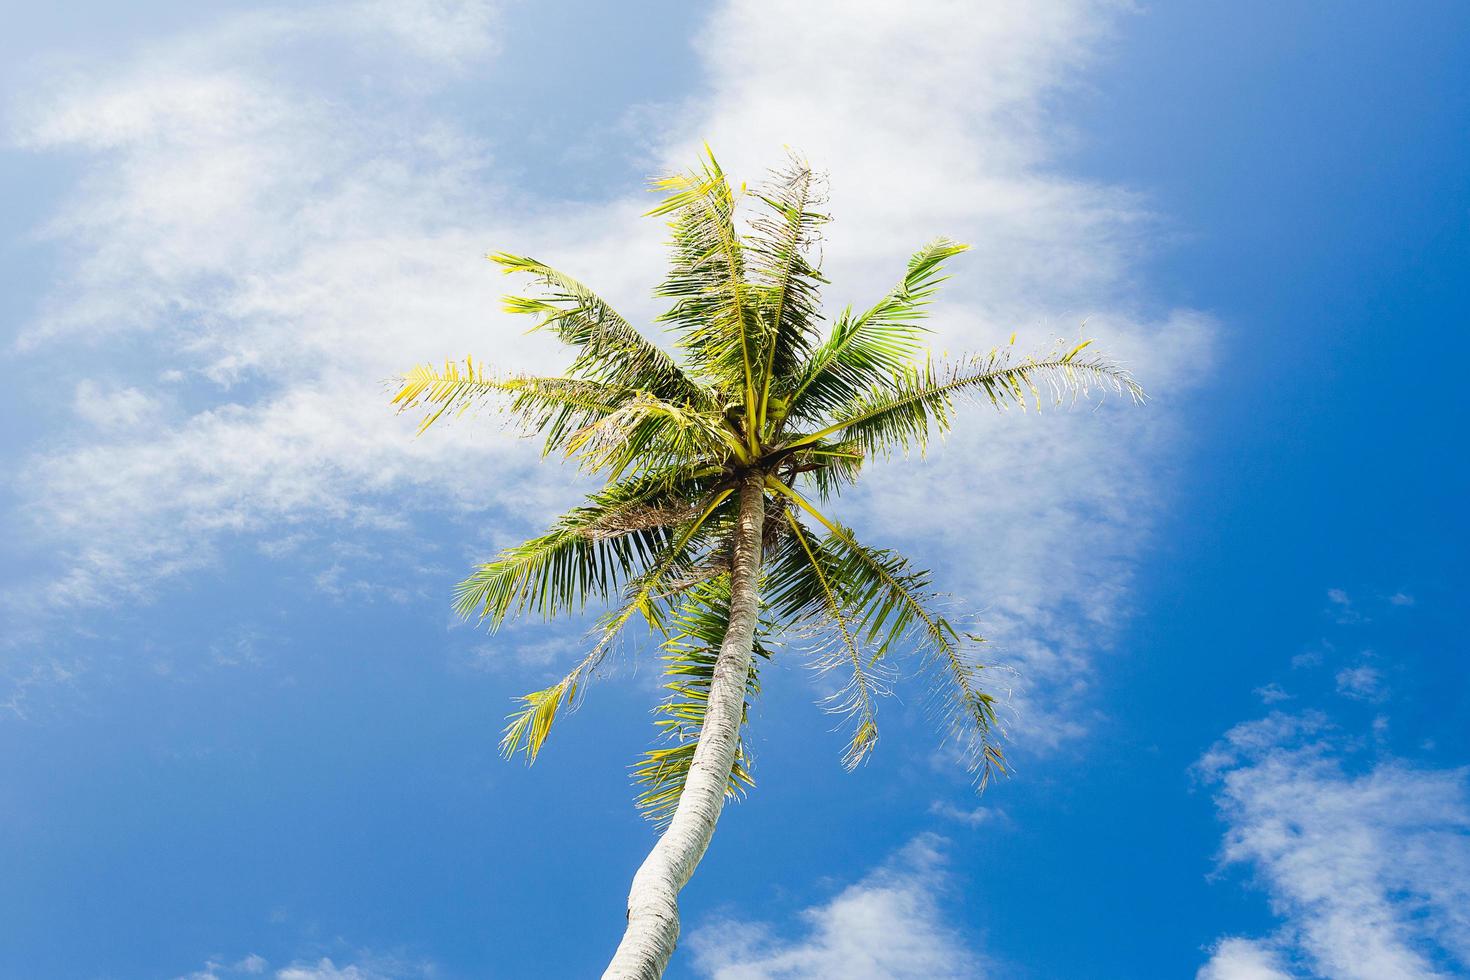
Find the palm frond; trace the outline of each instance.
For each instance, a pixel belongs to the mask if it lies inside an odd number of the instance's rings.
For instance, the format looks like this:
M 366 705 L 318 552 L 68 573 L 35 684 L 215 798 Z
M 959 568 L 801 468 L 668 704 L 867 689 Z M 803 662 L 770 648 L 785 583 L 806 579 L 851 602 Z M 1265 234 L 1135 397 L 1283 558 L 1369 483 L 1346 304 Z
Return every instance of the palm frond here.
M 792 441 L 794 447 L 838 434 L 872 454 L 925 447 L 931 430 L 948 431 L 959 397 L 984 397 L 997 408 L 1034 406 L 1040 411 L 1045 394 L 1055 403 L 1088 396 L 1093 388 L 1103 392 L 1125 393 L 1138 402 L 1143 400 L 1143 390 L 1124 369 L 1103 357 L 1079 357 L 1091 341 L 1084 341 L 1068 350 L 1058 349 L 1042 356 L 1017 359 L 1011 344 L 948 366 L 929 361 L 921 368 L 907 367 L 895 382 L 876 387 L 839 410 L 836 421 L 814 433 Z
M 757 409 L 757 358 L 761 339 L 745 268 L 745 246 L 736 229 L 737 196 L 707 146 L 700 169 L 655 180 L 654 187 L 665 192 L 665 199 L 648 214 L 671 216 L 671 269 L 656 293 L 675 302 L 660 319 L 674 323 L 681 332 L 679 344 L 687 352 L 695 369 L 713 382 L 726 402 L 738 407 L 746 420 L 753 420 Z
M 600 645 L 588 654 L 556 684 L 517 698 L 520 707 L 507 716 L 507 722 L 499 747 L 503 757 L 511 758 L 519 751 L 524 751 L 528 765 L 534 763 L 542 748 L 558 715 L 564 708 L 570 710 L 576 707 L 578 698 L 586 682 L 606 653 Z
M 729 457 L 745 460 L 748 454 L 738 435 L 718 416 L 666 402 L 646 393 L 639 393 L 571 435 L 566 441 L 566 452 L 579 456 L 585 468 L 594 471 L 606 469 L 614 479 L 630 468 L 636 472 L 648 469 L 657 469 L 683 461 L 703 458 L 717 463 Z
M 637 394 L 634 389 L 581 378 L 512 375 L 500 376 L 468 356 L 462 364 L 447 361 L 443 370 L 427 364 L 415 366 L 402 377 L 392 401 L 402 411 L 425 407 L 425 415 L 417 431 L 420 435 L 447 413 L 459 416 L 492 398 L 500 398 L 526 434 L 545 433 L 548 451 L 559 446 L 572 433 L 612 413 Z
M 768 182 L 754 193 L 765 208 L 751 223 L 751 233 L 747 239 L 750 271 L 755 288 L 761 340 L 757 427 L 763 432 L 768 420 L 775 422 L 785 415 L 785 400 L 778 394 L 772 403 L 773 386 L 793 374 L 809 355 L 818 337 L 820 286 L 827 282 L 809 257 L 829 216 L 816 210 L 823 202 L 823 183 L 806 163 L 793 155 L 785 169 L 773 171 Z
M 843 488 L 855 484 L 866 460 L 866 452 L 856 442 L 817 442 L 795 448 L 775 470 L 776 476 L 791 485 L 799 477 L 805 477 L 813 484 L 821 500 L 825 501 L 839 493 Z
M 714 487 L 701 503 L 695 516 L 674 530 L 669 541 L 646 569 L 628 582 L 620 606 L 604 614 L 599 621 L 600 638 L 597 646 L 605 648 L 613 642 L 635 613 L 641 614 L 650 627 L 667 636 L 666 612 L 675 595 L 666 587 L 671 580 L 690 576 L 708 557 L 706 545 L 721 538 L 719 522 L 712 519 L 735 493 L 730 487 Z
M 653 628 L 667 635 L 668 629 L 661 609 L 666 600 L 659 593 L 659 587 L 670 572 L 692 568 L 698 559 L 691 546 L 710 517 L 732 494 L 732 489 L 715 490 L 692 519 L 685 522 L 662 548 L 653 564 L 628 584 L 622 606 L 599 617 L 598 628 L 599 638 L 593 649 L 556 685 L 519 697 L 520 708 L 509 715 L 500 748 L 507 758 L 522 750 L 533 763 L 563 706 L 575 707 L 577 697 L 585 683 L 600 664 L 634 613 L 641 613 Z
M 551 329 L 564 343 L 579 349 L 569 373 L 648 391 L 661 399 L 694 405 L 709 404 L 709 393 L 686 375 L 672 357 L 641 334 L 608 303 L 581 282 L 532 258 L 500 252 L 486 256 L 504 268 L 505 272 L 526 274 L 543 289 L 540 297 L 508 296 L 503 300 L 506 311 L 539 318 L 534 329 Z
M 790 393 L 790 415 L 810 421 L 823 418 L 867 390 L 884 385 L 910 365 L 914 357 L 922 350 L 927 329 L 922 324 L 929 303 L 946 277 L 942 276 L 944 261 L 966 250 L 969 246 L 939 238 L 920 249 L 910 259 L 903 279 L 874 306 L 856 318 L 848 309 L 838 319 L 829 338 L 812 355 Z
M 547 619 L 583 608 L 588 602 L 606 599 L 653 562 L 676 528 L 694 517 L 699 499 L 708 494 L 720 472 L 717 467 L 671 466 L 610 485 L 589 496 L 588 502 L 560 517 L 547 533 L 502 551 L 494 560 L 480 565 L 456 587 L 455 606 L 460 615 L 488 622 L 493 631 L 510 613 L 533 610 Z
M 664 657 L 665 687 L 670 693 L 655 710 L 660 745 L 647 751 L 633 769 L 634 782 L 644 787 L 635 804 L 649 820 L 662 827 L 670 819 L 686 781 L 703 724 L 716 663 L 729 620 L 730 582 L 727 574 L 708 581 L 689 592 L 677 613 Z M 740 737 L 727 787 L 727 798 L 738 799 L 754 782 L 751 773 L 751 758 L 745 737 L 750 702 L 759 694 L 758 661 L 771 655 L 756 637 L 741 717 Z
M 883 657 L 894 647 L 911 646 L 921 654 L 921 665 L 933 680 L 933 703 L 948 725 L 965 762 L 982 790 L 994 776 L 1009 771 L 999 739 L 1003 737 L 996 715 L 996 698 L 981 685 L 983 666 L 970 655 L 966 641 L 975 642 L 979 639 L 959 632 L 933 606 L 929 572 L 915 568 L 896 552 L 868 548 L 860 544 L 850 531 L 828 518 L 791 488 L 772 479 L 767 482 L 828 529 L 823 544 L 836 560 L 830 578 L 839 588 L 848 608 L 856 611 L 857 630 L 874 651 L 873 658 Z
M 889 693 L 877 655 L 868 659 L 860 652 L 857 631 L 860 627 L 849 599 L 841 558 L 821 542 L 814 542 L 799 520 L 789 510 L 784 513 L 793 544 L 784 550 L 768 571 L 769 603 L 778 617 L 791 621 L 793 630 L 815 656 L 815 665 L 821 674 L 842 670 L 848 679 L 826 702 L 828 709 L 854 722 L 854 729 L 843 756 L 844 767 L 851 770 L 864 761 L 878 743 L 874 698 Z

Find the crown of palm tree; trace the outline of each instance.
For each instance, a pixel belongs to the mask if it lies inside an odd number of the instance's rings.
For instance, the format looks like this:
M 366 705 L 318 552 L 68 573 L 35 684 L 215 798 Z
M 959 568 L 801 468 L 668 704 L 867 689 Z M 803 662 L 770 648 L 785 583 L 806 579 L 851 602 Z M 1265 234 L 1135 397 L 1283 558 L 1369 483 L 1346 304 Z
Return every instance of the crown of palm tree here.
M 875 701 L 888 690 L 890 656 L 912 657 L 929 679 L 940 712 L 981 786 L 1005 767 L 994 706 L 973 648 L 980 639 L 957 628 L 941 613 L 929 574 L 896 552 L 867 545 L 820 508 L 858 478 L 867 459 L 924 450 L 930 435 L 948 430 L 962 401 L 980 399 L 1002 409 L 1079 397 L 1092 388 L 1143 397 L 1127 371 L 1088 350 L 1089 340 L 1024 357 L 1011 345 L 950 361 L 935 360 L 925 352 L 925 311 L 943 280 L 943 263 L 967 247 L 941 238 L 915 252 L 899 282 L 867 311 L 844 310 L 825 331 L 818 301 L 824 278 L 810 256 L 825 221 L 819 177 L 795 159 L 753 192 L 735 191 L 708 149 L 698 169 L 654 182 L 665 197 L 650 213 L 670 218 L 670 271 L 657 293 L 673 302 L 661 319 L 674 328 L 678 358 L 653 343 L 582 283 L 534 259 L 497 252 L 490 259 L 531 281 L 536 295 L 507 297 L 506 309 L 533 317 L 577 353 L 564 376 L 536 377 L 497 372 L 472 359 L 409 371 L 393 401 L 403 409 L 424 408 L 421 432 L 437 420 L 491 402 L 545 441 L 545 450 L 571 456 L 607 482 L 541 536 L 502 551 L 458 585 L 455 608 L 494 627 L 527 610 L 549 618 L 606 603 L 588 653 L 557 683 L 521 698 L 504 731 L 502 749 L 535 760 L 562 709 L 575 705 L 610 646 L 636 615 L 664 637 L 668 696 L 655 723 L 667 738 L 634 768 L 645 812 L 666 820 L 679 798 L 704 717 L 715 660 L 730 617 L 732 540 L 738 526 L 740 489 L 757 479 L 765 496 L 761 553 L 762 611 L 755 653 L 767 659 L 777 636 L 807 651 L 820 669 L 843 675 L 841 689 L 826 705 L 852 719 L 844 765 L 857 766 L 878 743 Z M 751 782 L 743 743 L 728 778 L 731 796 Z M 746 703 L 759 689 L 753 659 Z M 736 214 L 743 199 L 753 206 L 753 218 Z

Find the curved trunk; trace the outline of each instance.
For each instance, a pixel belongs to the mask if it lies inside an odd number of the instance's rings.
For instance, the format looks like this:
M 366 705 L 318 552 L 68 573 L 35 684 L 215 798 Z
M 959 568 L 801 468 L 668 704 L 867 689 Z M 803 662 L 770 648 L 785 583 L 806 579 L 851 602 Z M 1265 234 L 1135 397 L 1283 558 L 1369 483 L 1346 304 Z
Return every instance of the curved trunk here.
M 759 607 L 758 589 L 764 514 L 763 480 L 759 474 L 751 474 L 741 487 L 739 521 L 732 559 L 730 618 L 715 666 L 704 721 L 689 772 L 670 823 L 634 877 L 629 895 L 626 932 L 602 980 L 656 980 L 661 976 L 676 945 L 679 932 L 677 897 L 706 851 L 723 807 L 729 775 L 735 761 Z

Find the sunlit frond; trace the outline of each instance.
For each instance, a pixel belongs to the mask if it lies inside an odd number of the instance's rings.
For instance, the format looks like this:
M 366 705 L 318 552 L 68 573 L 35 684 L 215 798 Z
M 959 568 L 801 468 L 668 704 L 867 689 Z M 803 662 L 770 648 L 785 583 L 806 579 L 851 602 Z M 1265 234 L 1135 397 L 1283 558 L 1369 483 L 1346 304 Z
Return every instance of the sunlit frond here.
M 716 468 L 683 465 L 649 472 L 590 494 L 587 503 L 559 518 L 547 533 L 502 551 L 494 560 L 480 565 L 456 588 L 455 609 L 464 617 L 476 616 L 496 629 L 510 613 L 531 610 L 547 618 L 583 608 L 588 602 L 606 599 L 650 564 L 678 526 L 695 517 L 700 499 L 707 495 L 720 471 Z
M 673 594 L 668 587 L 670 582 L 690 577 L 694 571 L 708 560 L 711 543 L 721 540 L 722 524 L 716 514 L 733 509 L 725 505 L 735 493 L 730 487 L 715 487 L 702 501 L 694 516 L 673 530 L 667 543 L 645 570 L 628 582 L 620 606 L 600 617 L 598 627 L 600 633 L 599 646 L 606 647 L 614 641 L 635 613 L 641 615 L 650 627 L 667 636 L 666 614 L 673 601 Z
M 519 708 L 510 714 L 500 742 L 500 751 L 508 759 L 520 751 L 524 752 L 528 764 L 533 763 L 541 750 L 559 713 L 574 708 L 585 684 L 605 655 L 605 651 L 600 645 L 587 655 L 557 683 L 546 688 L 523 695 L 517 699 Z
M 646 569 L 627 584 L 621 606 L 599 617 L 597 630 L 599 635 L 594 647 L 557 685 L 520 697 L 520 708 L 509 716 L 501 744 L 502 752 L 508 757 L 522 750 L 533 763 L 549 733 L 552 725 L 562 707 L 575 707 L 577 695 L 620 636 L 623 629 L 635 613 L 642 614 L 651 627 L 666 635 L 668 631 L 663 608 L 669 600 L 659 590 L 669 575 L 686 572 L 697 564 L 701 544 L 700 535 L 710 518 L 733 493 L 730 489 L 711 492 L 693 517 L 674 530 Z
M 865 657 L 858 646 L 862 606 L 852 606 L 841 558 L 820 540 L 815 540 L 789 510 L 784 514 L 792 541 L 772 563 L 767 578 L 768 601 L 775 616 L 790 622 L 793 634 L 814 657 L 814 664 L 821 673 L 842 672 L 846 679 L 837 692 L 826 700 L 827 708 L 853 721 L 854 728 L 843 758 L 845 768 L 856 768 L 876 746 L 878 739 L 874 698 L 887 694 L 888 671 L 879 663 L 879 656 Z
M 819 442 L 800 446 L 784 458 L 774 472 L 784 482 L 791 484 L 799 477 L 806 477 L 816 489 L 820 499 L 826 500 L 857 481 L 866 460 L 866 452 L 856 442 L 841 442 L 829 443 Z
M 823 183 L 805 162 L 794 156 L 784 169 L 773 171 L 767 183 L 756 190 L 754 197 L 765 207 L 752 222 L 747 242 L 750 270 L 755 288 L 760 331 L 758 428 L 763 431 L 768 421 L 777 422 L 785 415 L 786 401 L 779 388 L 779 382 L 792 376 L 805 361 L 818 337 L 819 287 L 827 281 L 812 262 L 811 253 L 820 238 L 820 227 L 830 219 L 816 209 L 823 203 Z
M 670 216 L 670 269 L 657 294 L 674 300 L 674 305 L 661 319 L 674 323 L 681 332 L 679 344 L 688 354 L 696 371 L 713 382 L 726 403 L 737 408 L 745 419 L 753 419 L 757 410 L 758 351 L 761 340 L 754 300 L 746 275 L 745 246 L 736 229 L 737 196 L 708 147 L 700 169 L 655 180 L 654 188 L 665 192 L 665 199 L 648 214 Z
M 688 593 L 673 621 L 664 659 L 665 689 L 671 692 L 655 710 L 655 724 L 661 745 L 647 751 L 633 769 L 633 780 L 644 787 L 636 803 L 645 816 L 661 826 L 669 820 L 689 773 L 705 714 L 716 661 L 729 619 L 730 583 L 727 575 L 707 581 Z M 745 704 L 741 714 L 740 737 L 728 783 L 727 798 L 739 798 L 746 788 L 754 786 L 750 754 L 744 737 L 750 703 L 759 692 L 758 661 L 771 655 L 757 637 L 747 682 Z
M 812 355 L 790 390 L 790 416 L 810 421 L 824 418 L 865 391 L 886 385 L 908 367 L 923 348 L 926 329 L 922 324 L 928 305 L 945 279 L 942 274 L 944 261 L 966 250 L 968 246 L 941 238 L 924 246 L 910 258 L 904 278 L 874 306 L 857 317 L 848 309 L 838 319 L 830 336 Z
M 1081 356 L 1090 341 L 1085 341 L 1068 350 L 1060 349 L 1042 356 L 1018 358 L 1010 345 L 948 365 L 928 361 L 923 367 L 906 367 L 891 384 L 880 385 L 837 411 L 835 422 L 812 434 L 792 441 L 794 446 L 836 435 L 874 454 L 916 448 L 922 451 L 932 430 L 942 433 L 949 429 L 959 397 L 982 397 L 998 408 L 1033 406 L 1039 410 L 1046 399 L 1059 404 L 1069 398 L 1086 397 L 1092 391 L 1123 393 L 1140 402 L 1144 392 L 1127 371 L 1103 357 Z
M 510 417 L 526 432 L 543 434 L 547 453 L 560 450 L 580 457 L 584 467 L 594 471 L 606 469 L 614 480 L 631 466 L 635 471 L 658 469 L 694 458 L 718 460 L 730 455 L 747 459 L 747 449 L 718 413 L 664 400 L 647 391 L 584 378 L 498 377 L 469 357 L 463 364 L 448 362 L 442 370 L 426 365 L 413 368 L 402 380 L 393 401 L 403 410 L 423 407 L 426 414 L 419 428 L 420 433 L 447 414 L 459 415 L 494 397 L 499 396 Z
M 566 441 L 567 452 L 580 457 L 585 467 L 594 471 L 606 469 L 614 479 L 630 468 L 637 472 L 646 469 L 657 469 L 683 461 L 702 458 L 719 461 L 731 456 L 743 460 L 749 456 L 738 435 L 718 416 L 683 407 L 640 393 L 572 434 Z
M 616 411 L 618 407 L 636 396 L 634 389 L 587 379 L 562 377 L 500 376 L 468 356 L 463 363 L 447 362 L 442 370 L 431 365 L 417 365 L 402 377 L 392 401 L 402 412 L 422 407 L 426 413 L 417 431 L 421 433 L 447 414 L 459 416 L 490 399 L 497 399 L 525 432 L 546 435 L 548 451 L 560 447 L 572 433 Z
M 935 704 L 951 732 L 967 766 L 983 789 L 994 775 L 1007 773 L 995 707 L 996 697 L 980 685 L 984 666 L 973 658 L 966 645 L 976 639 L 960 632 L 934 608 L 935 597 L 930 590 L 930 575 L 895 552 L 868 548 L 858 542 L 851 531 L 832 521 L 791 488 L 772 480 L 770 486 L 790 499 L 825 527 L 829 533 L 822 543 L 836 559 L 830 580 L 839 584 L 848 609 L 856 610 L 856 633 L 871 647 L 875 658 L 885 656 L 890 649 L 909 647 L 921 654 L 921 664 L 934 680 Z
M 507 311 L 539 318 L 535 329 L 550 329 L 565 343 L 579 350 L 570 370 L 571 374 L 644 390 L 664 400 L 693 405 L 709 404 L 710 394 L 685 374 L 671 356 L 645 337 L 605 301 L 581 282 L 532 258 L 501 252 L 487 256 L 510 273 L 528 274 L 543 290 L 540 297 L 506 296 L 504 302 Z

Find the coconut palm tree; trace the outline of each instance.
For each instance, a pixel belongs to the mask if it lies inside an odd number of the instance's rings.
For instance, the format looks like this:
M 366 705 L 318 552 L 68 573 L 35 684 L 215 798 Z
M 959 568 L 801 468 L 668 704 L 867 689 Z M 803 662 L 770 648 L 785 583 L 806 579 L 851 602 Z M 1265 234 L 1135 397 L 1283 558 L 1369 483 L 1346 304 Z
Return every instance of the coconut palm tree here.
M 725 802 L 753 784 L 744 739 L 748 705 L 758 692 L 758 666 L 781 643 L 841 678 L 840 692 L 825 705 L 851 719 L 844 765 L 859 765 L 877 745 L 876 701 L 888 690 L 891 658 L 911 658 L 927 678 L 980 786 L 1005 767 L 995 710 L 973 642 L 936 607 L 930 574 L 893 551 L 867 545 L 823 509 L 873 459 L 923 449 L 931 434 L 948 429 L 962 401 L 979 399 L 1001 409 L 1085 396 L 1090 388 L 1142 395 L 1128 373 L 1080 343 L 1025 357 L 1011 345 L 945 363 L 925 355 L 923 317 L 943 278 L 943 264 L 967 246 L 939 238 L 915 252 L 899 282 L 867 311 L 845 310 L 823 331 L 818 293 L 825 280 L 812 255 L 823 224 L 821 180 L 795 158 L 755 191 L 734 190 L 708 148 L 696 169 L 654 181 L 665 197 L 649 214 L 667 216 L 671 231 L 669 273 L 656 293 L 673 303 L 660 319 L 673 327 L 676 358 L 649 339 L 582 283 L 532 258 L 496 253 L 489 258 L 532 282 L 534 295 L 507 297 L 506 309 L 531 316 L 576 352 L 565 375 L 543 378 L 498 372 L 473 359 L 413 369 L 402 380 L 394 402 L 426 412 L 420 430 L 487 401 L 606 482 L 541 536 L 506 549 L 459 584 L 455 607 L 495 628 L 513 614 L 533 612 L 549 618 L 604 604 L 589 650 L 556 684 L 521 697 L 505 728 L 502 750 L 535 760 L 557 719 L 578 702 L 615 642 L 636 616 L 663 638 L 668 698 L 656 711 L 661 739 L 633 770 L 644 791 L 637 803 L 663 830 L 631 883 L 625 935 L 604 977 L 651 978 L 661 975 L 679 936 L 677 897 L 705 853 Z

